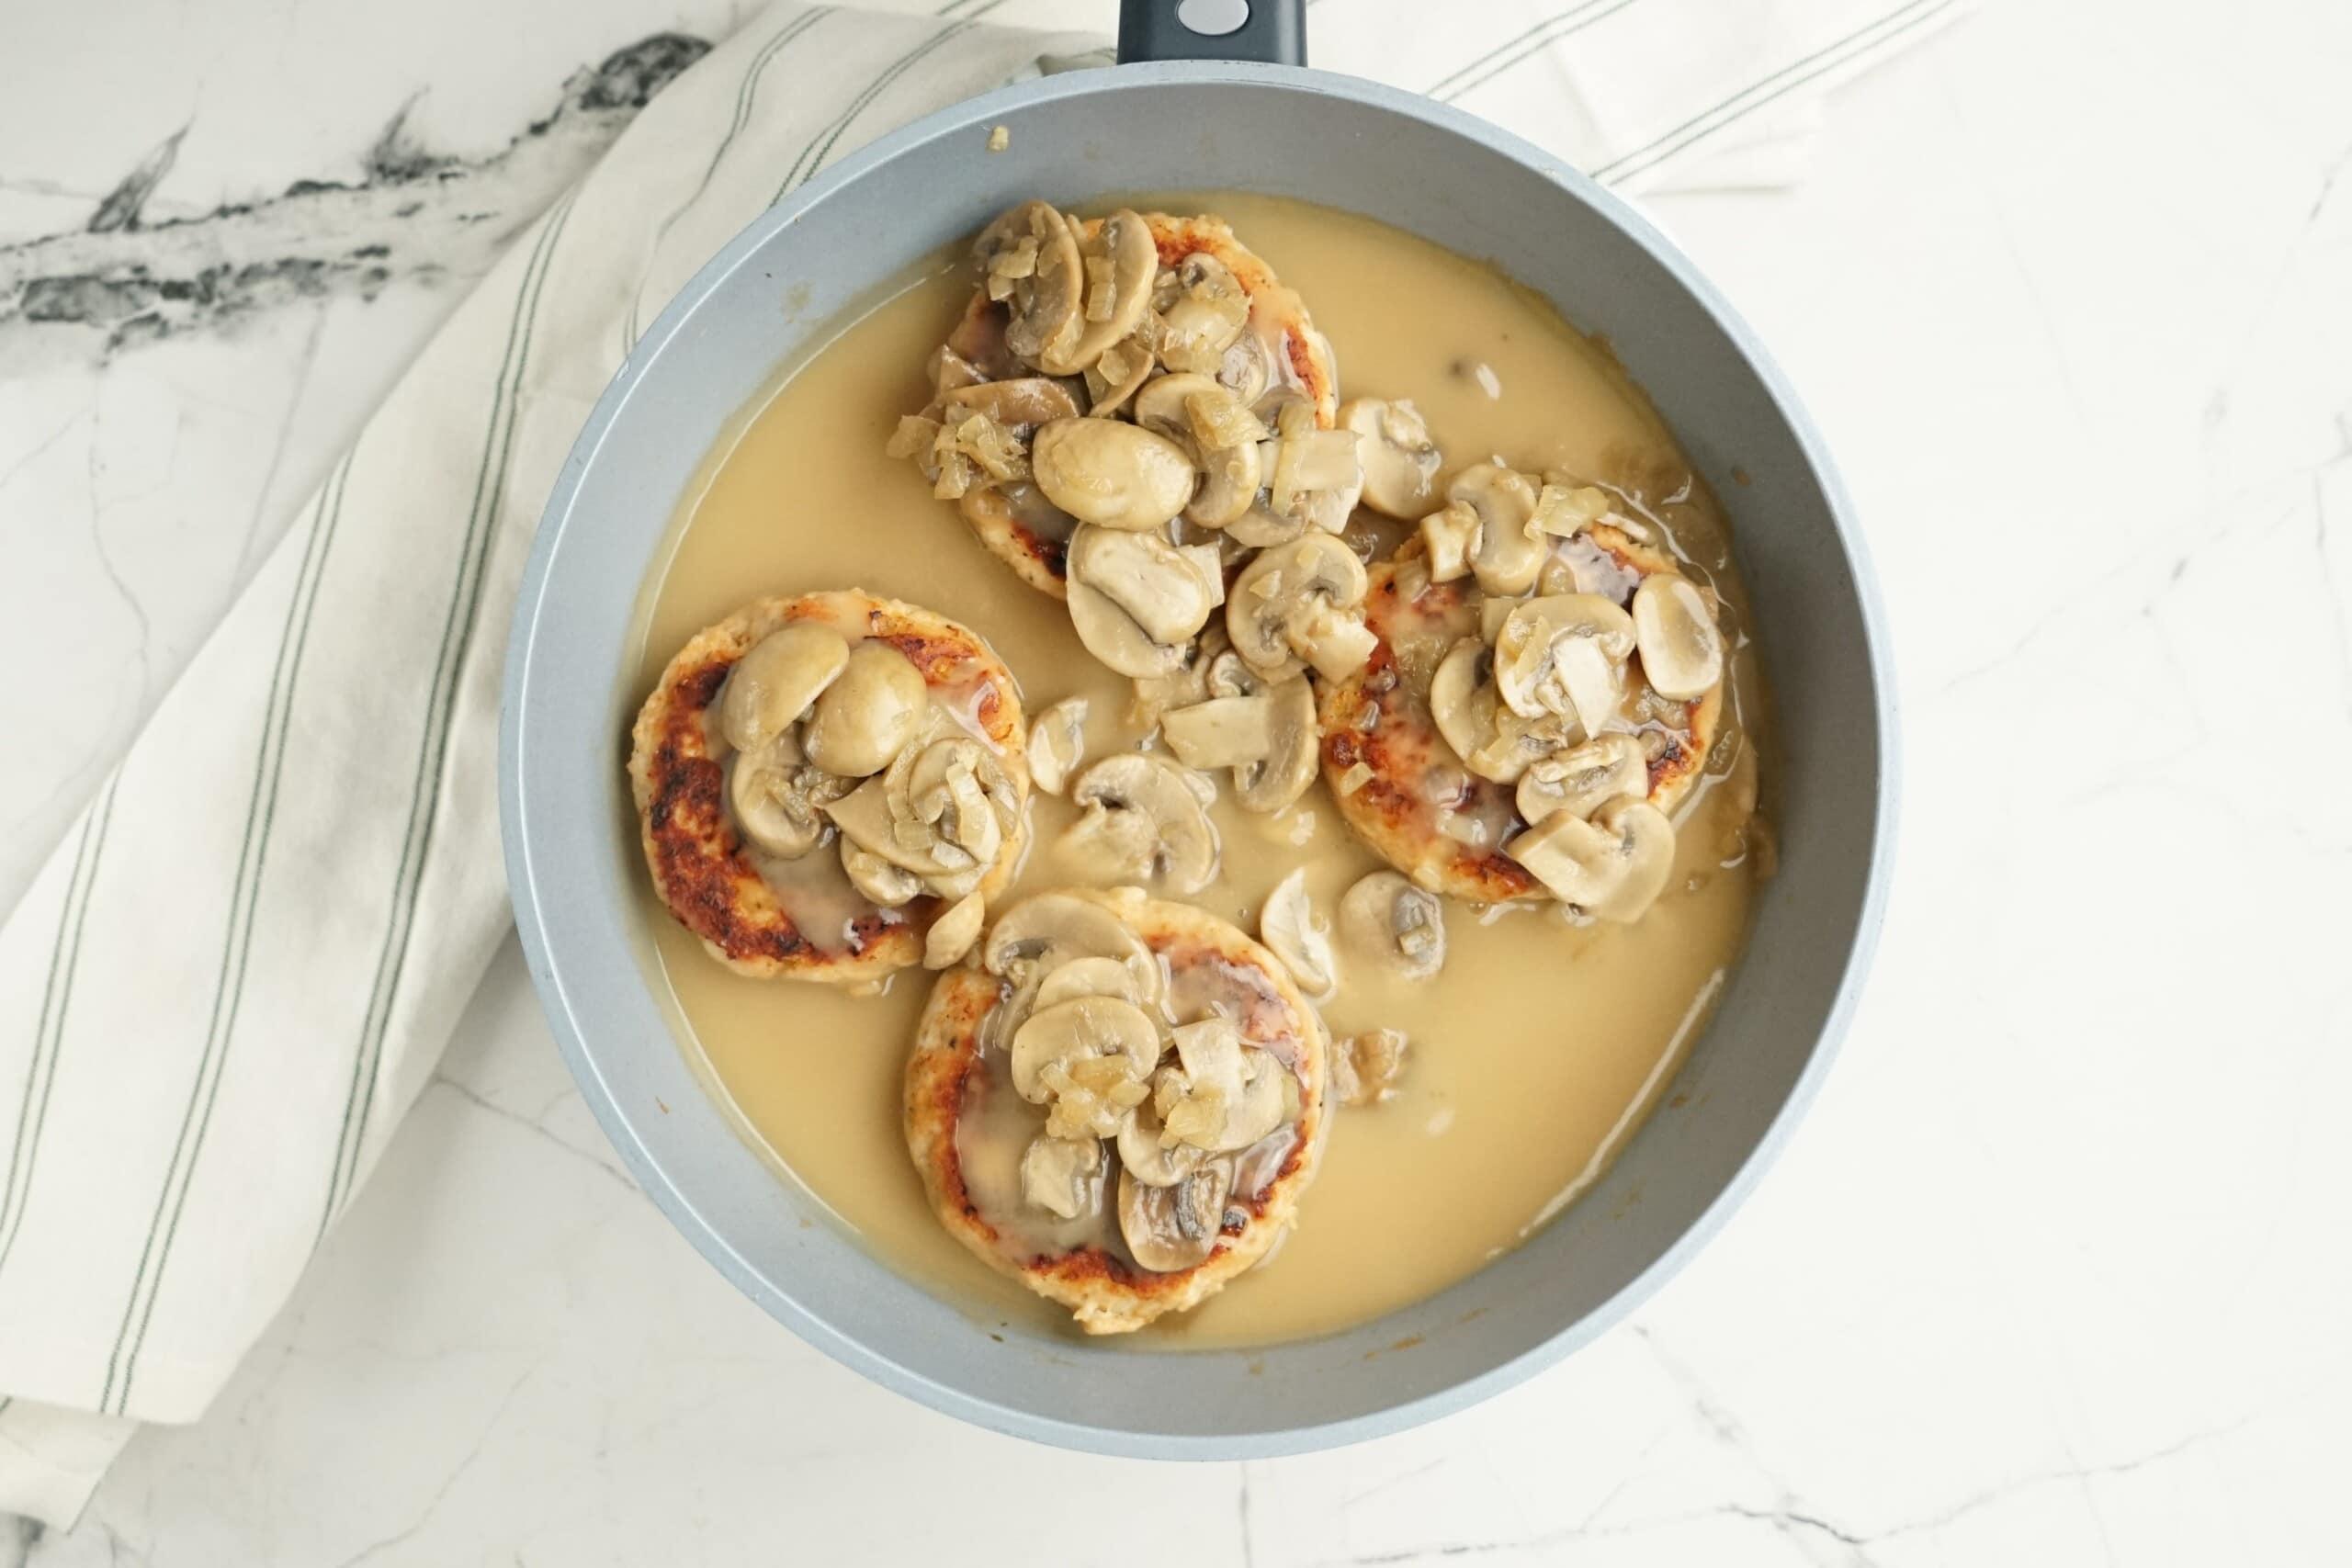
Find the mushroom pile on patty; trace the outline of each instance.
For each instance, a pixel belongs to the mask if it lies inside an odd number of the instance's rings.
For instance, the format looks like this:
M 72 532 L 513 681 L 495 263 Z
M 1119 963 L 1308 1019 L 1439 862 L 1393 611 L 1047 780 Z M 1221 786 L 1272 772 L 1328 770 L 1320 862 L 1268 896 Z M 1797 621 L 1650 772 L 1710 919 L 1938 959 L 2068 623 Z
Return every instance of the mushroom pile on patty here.
M 631 767 L 654 882 L 673 911 L 727 963 L 748 973 L 860 982 L 918 960 L 935 969 L 957 961 L 978 938 L 987 897 L 1009 880 L 1025 835 L 1025 740 L 1012 676 L 970 630 L 914 606 L 848 591 L 758 602 L 698 635 L 672 662 L 639 716 Z
M 1548 896 L 1600 919 L 1637 920 L 1667 886 L 1675 858 L 1670 809 L 1690 790 L 1720 722 L 1727 651 L 1713 592 L 1691 581 L 1609 491 L 1555 471 L 1538 476 L 1487 461 L 1460 471 L 1396 560 L 1375 570 L 1365 597 L 1380 649 L 1354 676 L 1326 687 L 1322 715 L 1325 767 L 1344 817 L 1371 845 L 1425 886 L 1484 903 Z
M 938 498 L 954 501 L 986 545 L 1036 587 L 1065 598 L 1080 641 L 1105 666 L 1139 682 L 1162 682 L 1200 663 L 1204 631 L 1222 626 L 1234 657 L 1208 711 L 1184 720 L 1188 767 L 1234 770 L 1244 806 L 1269 812 L 1289 805 L 1311 780 L 1315 718 L 1304 668 L 1333 680 L 1358 668 L 1372 649 L 1360 611 L 1364 569 L 1339 536 L 1361 499 L 1386 508 L 1418 508 L 1438 467 L 1437 450 L 1409 403 L 1339 403 L 1329 348 L 1295 299 L 1219 220 L 1120 211 L 1091 220 L 1029 200 L 992 221 L 972 247 L 980 284 L 962 319 L 931 360 L 932 402 L 899 422 L 890 450 L 914 461 Z
M 1285 1227 L 1317 1158 L 1329 1046 L 1319 1021 L 1272 955 L 1227 923 L 1189 907 L 1150 900 L 1132 889 L 1040 893 L 1001 912 L 970 964 L 943 976 L 922 1021 L 907 1083 L 909 1144 L 947 1226 L 989 1260 L 1072 1307 L 1089 1332 L 1121 1331 L 1194 1303 L 1264 1254 Z

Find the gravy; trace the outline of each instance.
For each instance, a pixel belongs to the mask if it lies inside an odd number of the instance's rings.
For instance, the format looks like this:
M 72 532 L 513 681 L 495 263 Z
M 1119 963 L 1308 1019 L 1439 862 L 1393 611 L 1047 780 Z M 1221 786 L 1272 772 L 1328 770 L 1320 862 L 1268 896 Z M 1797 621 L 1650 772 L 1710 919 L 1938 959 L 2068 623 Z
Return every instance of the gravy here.
M 1518 1243 L 1591 1184 L 1660 1096 L 1742 946 L 1756 867 L 1738 829 L 1757 791 L 1755 726 L 1764 705 L 1751 652 L 1735 656 L 1729 738 L 1678 817 L 1678 869 L 1668 892 L 1638 924 L 1572 926 L 1555 906 L 1488 909 L 1447 903 L 1449 958 L 1433 983 L 1386 977 L 1341 945 L 1342 986 L 1322 1009 L 1335 1038 L 1385 1025 L 1410 1036 L 1410 1055 L 1393 1099 L 1340 1112 L 1322 1169 L 1279 1257 L 1201 1307 L 1125 1342 L 1174 1346 L 1263 1344 L 1343 1328 L 1434 1293 Z M 898 417 L 926 401 L 925 357 L 960 311 L 971 286 L 959 255 L 887 300 L 784 377 L 707 467 L 649 605 L 639 694 L 686 637 L 753 595 L 854 586 L 911 601 L 971 626 L 1011 664 L 1030 716 L 1069 695 L 1089 698 L 1087 757 L 1132 746 L 1131 686 L 1084 652 L 1060 604 L 1023 585 L 886 446 Z M 1489 457 L 1529 469 L 1562 466 L 1619 487 L 1645 509 L 1697 577 L 1725 595 L 1724 626 L 1739 648 L 1743 602 L 1723 520 L 1652 410 L 1607 356 L 1534 296 L 1489 269 L 1368 220 L 1275 198 L 1225 195 L 1158 199 L 1164 209 L 1219 211 L 1305 299 L 1336 350 L 1343 393 L 1417 400 L 1453 470 Z M 752 1138 L 882 1258 L 991 1320 L 1075 1333 L 1062 1312 L 987 1270 L 933 1221 L 900 1134 L 900 1076 L 932 976 L 901 972 L 880 997 L 854 998 L 825 986 L 742 979 L 713 964 L 639 880 L 667 984 L 707 1072 Z M 1221 874 L 1192 901 L 1253 931 L 1263 897 L 1299 863 L 1319 913 L 1379 863 L 1345 830 L 1322 784 L 1272 818 L 1217 804 Z M 1064 799 L 1035 795 L 1035 845 L 1002 908 L 1024 893 L 1082 880 L 1054 841 L 1076 816 Z

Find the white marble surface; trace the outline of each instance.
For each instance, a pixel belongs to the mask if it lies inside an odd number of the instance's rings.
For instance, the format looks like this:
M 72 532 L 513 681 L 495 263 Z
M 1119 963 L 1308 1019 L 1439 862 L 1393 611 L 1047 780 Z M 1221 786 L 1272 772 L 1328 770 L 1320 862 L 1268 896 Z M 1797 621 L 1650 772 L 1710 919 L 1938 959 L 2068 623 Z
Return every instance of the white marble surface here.
M 24 1541 L 35 1565 L 1030 1561 L 1053 1520 L 1056 1561 L 1277 1563 L 2318 1563 L 2352 1562 L 2345 1472 L 2352 1074 L 2352 16 L 2335 0 L 2248 0 L 2226 8 L 2055 0 L 1999 6 L 1840 95 L 1816 178 L 1796 195 L 1673 198 L 1657 209 L 1778 348 L 1837 446 L 1869 527 L 1890 606 L 1909 735 L 1900 877 L 1881 960 L 1843 1063 L 1784 1161 L 1720 1240 L 1630 1324 L 1533 1383 L 1432 1427 L 1324 1457 L 1176 1469 L 1068 1455 L 969 1430 L 865 1385 L 771 1325 L 695 1258 L 620 1173 L 556 1059 L 511 951 L 495 966 L 434 1086 L 268 1339 L 203 1424 L 140 1436 L 74 1531 Z M 510 227 L 618 127 L 632 74 L 573 73 L 652 34 L 723 32 L 734 0 L 107 1 L 0 15 L 0 733 L 44 738 L 0 770 L 0 904 L 13 895 L 336 448 Z M 28 279 L 131 269 L 210 282 L 210 302 L 49 286 L 28 310 Z M 133 223 L 86 232 L 108 195 L 141 166 L 158 175 Z M 279 197 L 297 180 L 360 186 Z

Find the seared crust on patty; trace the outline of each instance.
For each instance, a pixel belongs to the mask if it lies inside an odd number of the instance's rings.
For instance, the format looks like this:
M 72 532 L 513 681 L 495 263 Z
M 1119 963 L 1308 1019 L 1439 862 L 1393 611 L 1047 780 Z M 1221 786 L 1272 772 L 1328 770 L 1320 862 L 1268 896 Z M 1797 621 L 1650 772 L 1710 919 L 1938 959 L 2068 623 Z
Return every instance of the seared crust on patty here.
M 1069 1309 L 1088 1334 L 1124 1333 L 1197 1304 L 1261 1260 L 1295 1220 L 1298 1199 L 1314 1177 L 1325 1138 L 1329 1044 L 1319 1017 L 1274 955 L 1229 923 L 1188 905 L 1148 898 L 1138 889 L 1070 889 L 1067 895 L 1113 908 L 1168 967 L 1171 988 L 1213 984 L 1234 1009 L 1234 1021 L 1247 1043 L 1272 1052 L 1299 1080 L 1300 1113 L 1287 1147 L 1261 1143 L 1272 1174 L 1252 1191 L 1238 1181 L 1227 1202 L 1223 1234 L 1208 1259 L 1188 1269 L 1162 1273 L 1141 1269 L 1127 1256 L 1113 1219 L 1107 1242 L 1056 1250 L 1033 1249 L 1011 1233 L 1010 1216 L 985 1214 L 967 1180 L 957 1129 L 978 1112 L 983 1095 L 1013 1095 L 1009 1080 L 982 1055 L 982 1026 L 990 1011 L 1013 994 L 1012 983 L 976 966 L 958 967 L 942 974 L 921 1021 L 905 1079 L 905 1128 L 910 1153 L 941 1223 L 985 1262 Z
M 1279 346 L 1284 379 L 1314 400 L 1319 427 L 1334 427 L 1339 400 L 1335 367 L 1328 343 L 1316 329 L 1301 299 L 1282 285 L 1267 263 L 1241 244 L 1226 220 L 1213 216 L 1181 217 L 1153 212 L 1142 215 L 1158 245 L 1161 266 L 1172 267 L 1195 252 L 1207 252 L 1227 268 L 1252 302 L 1248 331 Z M 959 509 L 985 547 L 1031 586 L 1057 598 L 1064 596 L 1068 531 L 1036 527 L 1004 504 L 1002 495 L 992 491 L 969 497 Z M 995 378 L 1028 374 L 1002 347 L 1005 306 L 989 302 L 984 290 L 976 291 L 949 344 Z M 1100 228 L 1100 219 L 1081 221 L 1081 232 L 1090 237 Z
M 947 905 L 926 894 L 893 909 L 866 903 L 847 920 L 844 943 L 830 950 L 797 927 L 756 864 L 725 808 L 725 750 L 712 710 L 736 661 L 757 642 L 786 624 L 814 619 L 851 638 L 888 642 L 913 664 L 935 697 L 944 697 L 978 726 L 1023 798 L 1028 786 L 1025 730 L 1016 685 L 1009 671 L 978 634 L 931 611 L 855 589 L 758 600 L 695 635 L 668 664 L 637 717 L 628 768 L 646 859 L 657 892 L 675 918 L 721 963 L 741 974 L 855 985 L 921 962 L 925 933 Z M 1027 839 L 1025 810 L 979 890 L 991 898 L 1010 881 Z M 810 853 L 834 856 L 839 851 L 830 840 Z
M 1346 681 L 1323 683 L 1319 699 L 1324 771 L 1341 816 L 1363 840 L 1399 871 L 1431 891 L 1482 904 L 1548 898 L 1548 890 L 1499 847 L 1529 825 L 1516 809 L 1514 787 L 1471 773 L 1439 732 L 1427 700 L 1434 661 L 1456 637 L 1478 634 L 1482 594 L 1470 577 L 1437 584 L 1419 571 L 1400 574 L 1401 559 L 1373 568 L 1363 614 L 1379 644 L 1364 666 Z M 1669 816 L 1694 786 L 1721 723 L 1721 684 L 1702 698 L 1684 705 L 1687 734 L 1664 729 L 1665 746 L 1649 762 L 1649 801 Z M 1678 570 L 1669 557 L 1604 525 L 1586 535 L 1633 578 Z M 1442 830 L 1447 813 L 1485 821 L 1490 829 L 1482 845 L 1464 843 Z M 1371 772 L 1358 788 L 1342 789 L 1341 778 L 1360 763 Z M 1415 581 L 1419 591 L 1408 600 L 1402 587 Z

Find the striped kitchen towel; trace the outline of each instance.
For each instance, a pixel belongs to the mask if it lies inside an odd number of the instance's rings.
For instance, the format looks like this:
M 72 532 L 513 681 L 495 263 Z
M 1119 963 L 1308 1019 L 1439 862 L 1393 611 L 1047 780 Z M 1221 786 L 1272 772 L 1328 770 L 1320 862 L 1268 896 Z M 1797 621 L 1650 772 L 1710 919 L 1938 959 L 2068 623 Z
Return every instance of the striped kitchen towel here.
M 581 184 L 530 226 L 401 381 L 170 694 L 0 931 L 0 1509 L 69 1521 L 138 1422 L 196 1420 L 277 1308 L 391 1136 L 507 926 L 494 795 L 498 681 L 510 604 L 534 524 L 575 431 L 639 330 L 707 255 L 764 207 L 891 125 L 1043 68 L 1104 59 L 1099 36 L 997 25 L 1106 21 L 1108 0 L 923 0 L 881 15 L 778 3 L 662 92 Z M 1957 0 L 1856 6 L 1848 0 L 1597 0 L 1434 6 L 1413 0 L 1320 0 L 1311 16 L 1317 62 L 1430 92 L 1500 119 L 1610 179 L 1636 187 L 1784 180 L 1825 85 L 1951 16 Z

